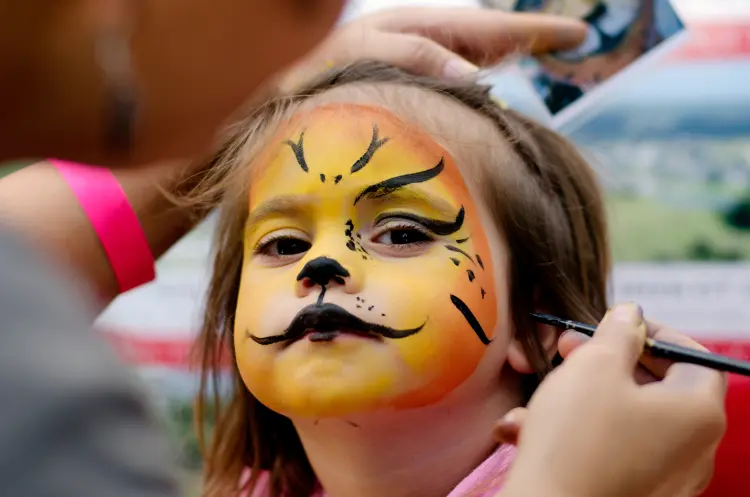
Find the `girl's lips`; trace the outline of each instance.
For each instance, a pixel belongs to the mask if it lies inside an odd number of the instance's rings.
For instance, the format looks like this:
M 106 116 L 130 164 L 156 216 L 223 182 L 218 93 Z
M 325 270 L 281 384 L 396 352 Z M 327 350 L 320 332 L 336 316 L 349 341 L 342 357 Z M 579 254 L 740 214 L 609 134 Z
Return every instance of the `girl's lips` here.
M 302 338 L 307 338 L 312 342 L 329 342 L 344 334 L 353 335 L 360 337 L 378 340 L 381 338 L 376 335 L 371 333 L 365 333 L 353 330 L 344 329 L 338 330 L 323 330 L 311 328 L 307 330 L 305 334 Z

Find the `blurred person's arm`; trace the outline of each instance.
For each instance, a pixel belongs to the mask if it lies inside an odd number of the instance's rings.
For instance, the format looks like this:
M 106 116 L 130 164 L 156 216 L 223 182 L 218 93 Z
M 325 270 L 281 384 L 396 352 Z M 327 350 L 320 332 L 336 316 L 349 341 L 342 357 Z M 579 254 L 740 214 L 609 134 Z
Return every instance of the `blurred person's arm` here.
M 0 476 L 2 495 L 21 497 L 177 497 L 178 489 L 170 463 L 173 459 L 164 434 L 159 432 L 156 420 L 135 377 L 117 361 L 110 347 L 92 332 L 88 324 L 92 314 L 66 275 L 57 272 L 31 249 L 2 227 L 0 234 L 0 391 Z
M 98 297 L 98 305 L 103 308 L 120 293 L 117 280 L 97 235 L 75 196 L 56 168 L 43 161 L 15 172 L 0 180 L 0 221 L 22 233 L 91 287 Z M 113 171 L 138 217 L 152 253 L 157 259 L 189 231 L 200 218 L 197 213 L 176 206 L 164 192 L 172 192 L 186 181 L 185 163 L 165 163 L 134 169 Z

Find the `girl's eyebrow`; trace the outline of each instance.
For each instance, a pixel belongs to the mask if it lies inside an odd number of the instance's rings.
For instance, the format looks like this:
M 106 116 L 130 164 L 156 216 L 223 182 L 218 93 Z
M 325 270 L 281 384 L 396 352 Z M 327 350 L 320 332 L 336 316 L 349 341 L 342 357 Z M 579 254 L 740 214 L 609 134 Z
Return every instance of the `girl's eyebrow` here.
M 309 211 L 312 199 L 304 195 L 291 195 L 287 196 L 282 196 L 274 197 L 264 202 L 251 211 L 246 222 L 246 229 L 266 219 L 273 217 L 278 217 L 287 216 L 291 217 L 301 215 Z
M 455 219 L 457 210 L 462 206 L 455 206 L 449 201 L 439 196 L 434 195 L 418 187 L 412 186 L 387 193 L 370 200 L 371 202 L 380 203 L 397 201 L 416 202 L 425 205 L 438 213 L 442 217 Z

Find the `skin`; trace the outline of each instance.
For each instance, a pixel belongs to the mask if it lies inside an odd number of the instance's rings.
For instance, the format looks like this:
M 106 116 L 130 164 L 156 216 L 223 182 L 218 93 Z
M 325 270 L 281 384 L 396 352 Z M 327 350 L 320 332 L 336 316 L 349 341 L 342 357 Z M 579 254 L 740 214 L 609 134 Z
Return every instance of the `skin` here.
M 495 334 L 497 309 L 491 252 L 476 206 L 452 157 L 426 134 L 381 108 L 340 104 L 320 107 L 300 116 L 276 138 L 250 184 L 250 214 L 245 237 L 245 255 L 235 323 L 235 348 L 240 372 L 251 391 L 266 405 L 287 415 L 338 416 L 381 408 L 408 409 L 432 404 L 451 392 L 474 372 Z M 249 336 L 268 337 L 281 333 L 301 309 L 316 302 L 333 303 L 367 321 L 397 329 L 419 329 L 406 338 L 377 340 L 346 334 L 324 343 L 302 339 L 287 346 L 258 344 Z M 341 263 L 350 276 L 329 283 L 323 296 L 321 284 L 298 278 L 307 263 L 325 256 Z M 426 173 L 430 179 L 384 194 L 361 194 L 395 177 Z M 409 215 L 424 218 L 424 222 L 410 220 Z
M 286 351 L 299 353 L 290 363 L 299 372 L 302 362 L 333 365 L 325 378 L 325 388 L 308 379 L 302 383 L 312 394 L 306 398 L 316 400 L 290 416 L 318 478 L 331 496 L 382 496 L 445 495 L 497 447 L 490 432 L 496 420 L 520 402 L 519 375 L 530 367 L 520 344 L 512 338 L 507 291 L 507 250 L 483 203 L 477 201 L 471 171 L 489 159 L 487 154 L 508 155 L 509 149 L 492 125 L 453 100 L 418 89 L 394 85 L 347 85 L 314 97 L 301 108 L 298 120 L 278 134 L 258 164 L 283 156 L 295 178 L 306 178 L 285 140 L 298 138 L 303 115 L 313 116 L 319 108 L 343 104 L 343 108 L 378 108 L 378 116 L 398 116 L 403 123 L 398 134 L 386 133 L 389 118 L 379 126 L 379 136 L 392 138 L 374 154 L 369 165 L 355 174 L 346 176 L 335 187 L 345 188 L 348 181 L 372 184 L 357 177 L 366 174 L 381 174 L 377 167 L 396 167 L 386 161 L 388 147 L 398 148 L 399 140 L 412 140 L 424 133 L 429 134 L 421 153 L 449 149 L 452 157 L 477 211 L 473 214 L 466 203 L 466 221 L 476 214 L 488 242 L 491 271 L 482 276 L 479 269 L 470 288 L 465 270 L 474 265 L 463 260 L 458 268 L 447 258 L 454 255 L 440 244 L 413 258 L 386 256 L 378 248 L 366 247 L 373 259 L 366 261 L 346 248 L 345 224 L 348 216 L 328 222 L 314 232 L 314 252 L 327 245 L 358 280 L 351 283 L 363 286 L 361 294 L 348 294 L 346 285 L 332 287 L 325 295 L 366 319 L 374 321 L 366 307 L 356 309 L 358 295 L 373 305 L 389 305 L 383 323 L 401 328 L 423 320 L 426 312 L 458 316 L 456 329 L 429 327 L 412 337 L 378 343 L 350 340 L 329 348 L 330 356 L 301 354 L 307 345 L 296 343 Z M 250 368 L 262 361 L 269 365 L 269 380 L 283 359 L 293 359 L 264 349 L 245 336 L 249 327 L 265 325 L 265 319 L 279 319 L 263 335 L 275 334 L 284 329 L 302 306 L 317 301 L 318 289 L 298 288 L 303 296 L 297 296 L 296 277 L 302 265 L 296 261 L 282 278 L 283 299 L 267 298 L 276 278 L 263 278 L 264 291 L 260 295 L 275 311 L 265 310 L 261 321 L 246 310 L 251 303 L 242 295 L 236 318 L 235 338 L 245 344 L 236 346 L 238 363 L 249 385 Z M 449 383 L 428 382 L 404 367 L 398 371 L 400 381 L 418 379 L 409 385 L 422 396 L 431 384 L 436 400 L 423 407 L 404 409 L 393 404 L 402 392 L 368 386 L 364 394 L 356 390 L 374 374 L 381 377 L 390 371 L 373 370 L 369 363 L 383 360 L 388 367 L 407 363 L 401 357 L 436 368 L 442 363 L 438 352 L 464 356 L 475 349 L 485 349 L 471 374 L 446 394 Z M 448 298 L 451 273 L 458 276 L 452 281 L 476 291 L 476 284 L 494 285 L 496 314 L 494 330 L 484 321 L 483 328 L 492 342 L 485 347 Z M 347 139 L 350 157 L 339 159 L 342 177 L 372 141 L 371 110 L 360 119 L 347 119 L 343 127 L 327 123 L 330 147 L 342 133 Z M 443 275 L 440 286 L 434 277 L 423 296 L 379 275 L 423 274 L 423 263 Z M 319 168 L 328 166 L 332 153 L 322 162 L 306 149 L 314 145 L 315 125 L 309 125 L 304 148 L 314 190 L 335 185 L 320 183 Z M 405 301 L 418 301 L 423 313 L 406 312 L 396 321 L 401 301 L 379 299 L 388 292 L 408 292 Z M 368 366 L 350 361 L 349 378 L 337 377 L 334 369 L 353 357 L 369 360 Z M 435 336 L 436 331 L 453 333 L 461 343 L 446 350 Z M 374 204 L 362 212 L 357 228 L 363 230 L 378 212 Z M 436 193 L 459 186 L 444 187 L 437 178 L 416 186 Z M 425 352 L 410 348 L 409 341 L 424 340 L 437 352 L 425 358 Z M 339 403 L 335 412 L 307 410 L 333 398 Z M 263 402 L 279 411 L 280 392 L 270 392 Z M 244 278 L 261 267 L 246 257 Z M 435 166 L 439 157 L 430 156 L 425 166 L 403 165 L 420 170 Z M 440 219 L 451 220 L 459 203 L 454 201 Z M 247 353 L 257 346 L 267 358 L 255 356 L 250 366 Z M 473 313 L 482 316 L 468 294 L 454 292 L 471 305 Z M 339 210 L 351 211 L 353 200 L 349 193 Z M 354 402 L 331 394 L 337 391 L 354 398 Z M 283 400 L 299 398 L 285 389 Z M 551 332 L 549 344 L 554 348 L 555 334 Z M 438 145 L 435 137 L 451 138 Z M 377 262 L 378 272 L 367 269 Z M 285 271 L 263 267 L 264 272 Z M 255 384 L 250 391 L 260 396 Z M 440 119 L 448 112 L 452 120 Z M 410 210 L 426 208 L 415 204 Z

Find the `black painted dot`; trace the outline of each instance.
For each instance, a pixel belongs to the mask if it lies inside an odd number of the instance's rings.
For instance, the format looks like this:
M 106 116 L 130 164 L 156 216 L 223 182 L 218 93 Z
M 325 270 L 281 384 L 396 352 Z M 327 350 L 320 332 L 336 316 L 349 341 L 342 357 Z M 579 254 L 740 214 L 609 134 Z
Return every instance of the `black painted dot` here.
M 484 269 L 484 266 L 481 258 L 478 253 L 477 255 L 476 253 L 475 257 L 477 262 L 482 269 Z
M 353 221 L 350 219 L 344 224 L 348 227 L 353 230 L 354 226 Z
M 387 315 L 383 313 L 382 312 L 381 316 L 384 317 Z
M 321 182 L 325 183 L 326 178 L 324 174 L 320 174 L 320 178 Z
M 362 254 L 362 259 L 365 260 L 369 259 L 366 257 L 368 256 L 363 255 Z
M 360 301 L 360 297 L 357 296 L 356 299 L 358 301 Z
M 347 248 L 352 251 L 356 251 L 356 249 L 355 245 L 353 241 L 349 240 L 346 244 Z
M 370 306 L 369 308 L 368 306 L 368 311 L 371 311 L 374 307 L 375 306 Z
M 356 308 L 360 308 L 363 306 L 359 305 L 356 305 Z
M 482 288 L 481 289 L 481 295 L 482 299 L 484 299 L 486 295 L 486 291 Z
M 337 175 L 336 177 L 335 175 L 334 182 L 336 184 L 338 184 L 342 179 L 343 178 L 342 175 Z
M 453 263 L 455 266 L 459 266 L 460 262 L 458 259 L 454 258 L 450 258 L 450 259 Z
M 352 230 L 347 228 L 345 231 L 345 235 L 350 238 L 352 237 Z
M 471 282 L 475 279 L 475 275 L 473 271 L 469 269 L 468 271 L 467 269 L 467 273 L 469 281 Z

